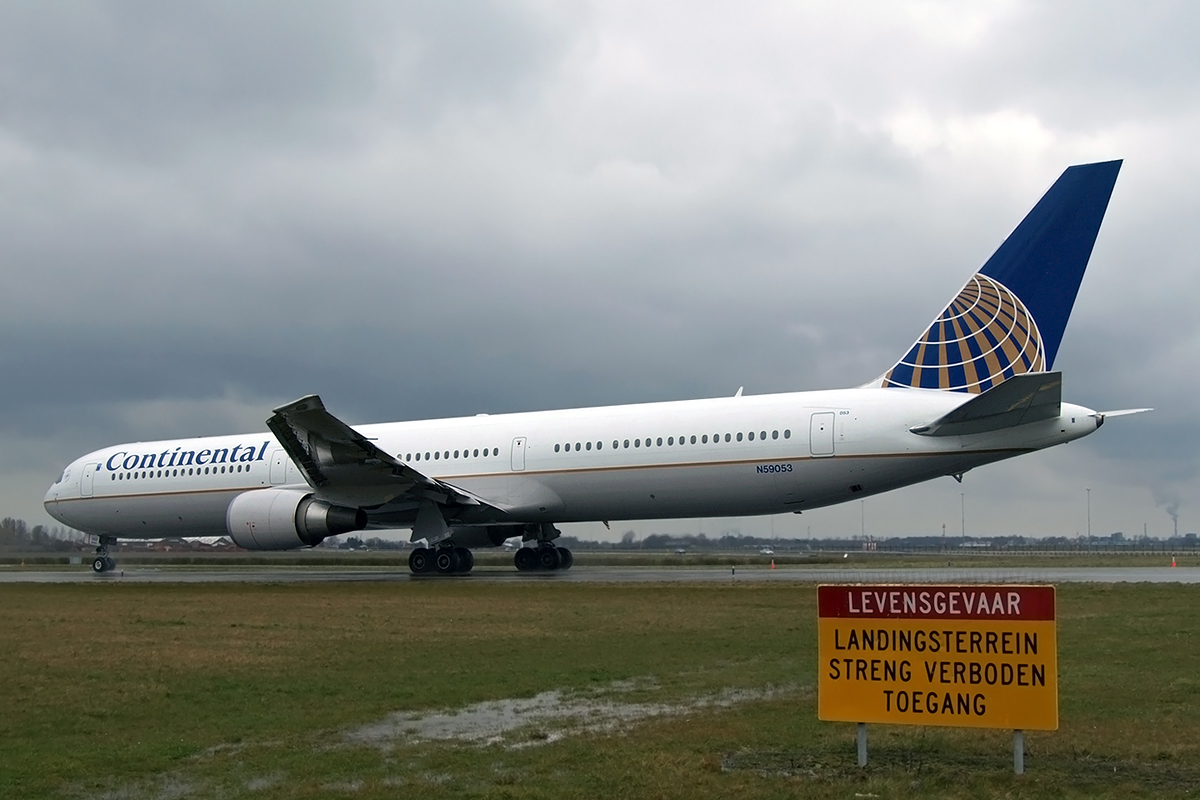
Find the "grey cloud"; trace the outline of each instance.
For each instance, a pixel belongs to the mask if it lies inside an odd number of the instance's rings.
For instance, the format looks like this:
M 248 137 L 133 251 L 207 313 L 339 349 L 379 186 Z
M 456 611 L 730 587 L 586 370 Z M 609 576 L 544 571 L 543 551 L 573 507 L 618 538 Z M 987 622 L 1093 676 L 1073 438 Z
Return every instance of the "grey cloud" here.
M 179 157 L 179 148 L 204 147 L 245 137 L 262 144 L 287 140 L 318 122 L 326 125 L 339 107 L 364 102 L 371 89 L 371 63 L 356 45 L 358 20 L 334 4 L 235 3 L 171 6 L 150 2 L 110 2 L 68 7 L 14 5 L 6 7 L 0 25 L 0 87 L 6 98 L 0 124 L 41 145 L 104 153 L 129 159 Z
M 1198 97 L 1192 64 L 1183 7 L 1150 4 L 1129 42 L 1119 39 L 1121 20 L 1099 19 L 1085 32 L 1074 22 L 1087 8 L 1024 6 L 1001 13 L 969 48 L 936 42 L 899 10 L 875 23 L 845 9 L 734 14 L 717 7 L 570 6 L 563 11 L 520 5 L 209 5 L 194 8 L 116 3 L 72 11 L 33 5 L 0 10 L 0 370 L 0 453 L 11 512 L 35 518 L 42 484 L 76 454 L 114 441 L 258 429 L 273 405 L 316 390 L 341 417 L 358 422 L 720 395 L 857 385 L 879 375 L 904 351 L 1065 166 L 1113 146 L 1129 158 L 1059 358 L 1070 399 L 1102 409 L 1154 404 L 1156 414 L 1116 421 L 1078 446 L 969 476 L 976 513 L 1002 522 L 1015 497 L 1029 497 L 1028 531 L 1047 534 L 1073 524 L 1082 480 L 1155 508 L 1152 490 L 1178 492 L 1185 521 L 1196 484 L 1193 371 L 1185 367 L 1195 344 L 1195 157 L 1179 121 Z M 960 489 L 938 484 L 870 501 L 897 528 L 937 525 Z M 1046 129 L 1050 141 L 976 141 L 947 122 L 1001 113 L 1025 114 Z M 779 524 L 780 530 L 857 533 L 857 513 L 834 509 Z M 916 107 L 939 129 L 919 147 L 894 134 L 895 114 Z M 1152 70 L 1133 62 L 1158 30 Z

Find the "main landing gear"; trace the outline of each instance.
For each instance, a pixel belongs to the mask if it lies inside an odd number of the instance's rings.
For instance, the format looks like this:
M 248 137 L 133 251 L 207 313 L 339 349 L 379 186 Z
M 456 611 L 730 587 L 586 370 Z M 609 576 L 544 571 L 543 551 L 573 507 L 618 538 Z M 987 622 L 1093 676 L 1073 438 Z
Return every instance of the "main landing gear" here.
M 114 570 L 116 566 L 114 559 L 110 557 L 108 550 L 108 545 L 116 542 L 115 537 L 105 535 L 101 535 L 99 545 L 96 550 L 92 565 L 93 571 L 98 574 Z
M 409 563 L 410 571 L 415 574 L 426 574 L 435 572 L 439 574 L 464 574 L 470 572 L 474 564 L 473 553 L 468 549 L 463 547 L 446 546 L 429 549 L 423 547 L 414 549 L 409 556 Z
M 537 547 L 523 547 L 517 550 L 514 556 L 515 567 L 520 571 L 531 571 L 540 570 L 544 571 L 569 570 L 573 564 L 573 555 L 569 549 L 562 547 L 557 547 L 548 542 L 544 542 Z

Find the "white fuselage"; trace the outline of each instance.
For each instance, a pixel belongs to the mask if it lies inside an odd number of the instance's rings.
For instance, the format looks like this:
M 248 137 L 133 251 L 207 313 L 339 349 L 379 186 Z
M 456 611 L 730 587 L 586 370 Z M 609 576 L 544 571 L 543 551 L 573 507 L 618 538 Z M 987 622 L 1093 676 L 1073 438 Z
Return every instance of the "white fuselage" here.
M 418 471 L 481 499 L 491 515 L 466 509 L 459 523 L 552 522 L 760 515 L 802 511 L 886 491 L 1076 439 L 1097 429 L 1098 417 L 1091 410 L 1063 403 L 1059 417 L 990 433 L 939 437 L 911 433 L 965 402 L 970 395 L 928 390 L 862 388 L 363 425 L 354 428 L 382 449 Z M 270 433 L 128 444 L 98 450 L 72 462 L 45 496 L 47 512 L 63 523 L 90 533 L 132 538 L 224 535 L 229 502 L 243 492 L 290 486 L 308 490 L 302 474 Z M 385 505 L 367 510 L 372 528 L 411 527 L 415 508 Z

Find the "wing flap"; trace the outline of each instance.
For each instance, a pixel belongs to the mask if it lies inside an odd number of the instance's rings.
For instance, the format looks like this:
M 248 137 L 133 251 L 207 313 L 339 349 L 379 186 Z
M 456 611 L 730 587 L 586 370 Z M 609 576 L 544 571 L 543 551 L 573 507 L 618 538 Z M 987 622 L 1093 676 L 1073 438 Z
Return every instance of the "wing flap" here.
M 310 395 L 275 409 L 267 425 L 304 474 L 307 481 L 324 498 L 336 499 L 360 506 L 372 506 L 406 498 L 414 502 L 431 501 L 440 505 L 480 505 L 480 499 L 453 486 L 425 475 L 392 457 L 367 438 L 328 412 L 319 396 Z
M 1005 429 L 1056 417 L 1061 413 L 1061 372 L 1043 372 L 1016 375 L 974 397 L 932 423 L 912 428 L 913 433 L 929 436 L 952 436 L 982 433 Z

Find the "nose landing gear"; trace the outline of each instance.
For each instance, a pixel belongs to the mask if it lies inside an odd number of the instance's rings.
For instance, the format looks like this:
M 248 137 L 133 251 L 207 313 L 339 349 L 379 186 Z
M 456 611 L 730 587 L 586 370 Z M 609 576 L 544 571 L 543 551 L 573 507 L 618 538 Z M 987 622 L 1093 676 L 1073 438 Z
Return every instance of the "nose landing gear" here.
M 108 545 L 116 542 L 115 536 L 101 535 L 99 545 L 96 550 L 92 565 L 93 571 L 98 574 L 114 570 L 116 566 L 114 559 L 110 557 L 108 550 Z

